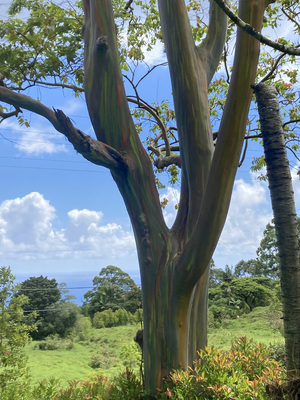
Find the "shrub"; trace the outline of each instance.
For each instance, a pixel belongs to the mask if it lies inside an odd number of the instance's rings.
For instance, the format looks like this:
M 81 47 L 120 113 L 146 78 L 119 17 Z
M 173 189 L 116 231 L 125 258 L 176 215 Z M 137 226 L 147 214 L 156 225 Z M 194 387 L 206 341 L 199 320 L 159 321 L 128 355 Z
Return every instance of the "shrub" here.
M 39 342 L 39 343 L 34 347 L 45 351 L 48 350 L 54 350 L 65 349 L 70 350 L 74 348 L 74 344 L 72 340 L 70 339 L 62 339 L 57 335 L 50 335 L 52 336 L 48 336 L 45 340 Z
M 103 400 L 141 400 L 143 393 L 143 386 L 141 381 L 133 372 L 126 368 L 126 371 L 117 377 L 113 379 L 112 384 L 108 393 L 108 396 Z
M 208 400 L 223 399 L 258 400 L 269 399 L 266 390 L 266 385 L 272 382 L 280 382 L 284 377 L 283 371 L 277 362 L 272 357 L 271 351 L 265 346 L 261 344 L 257 345 L 252 340 L 248 341 L 244 336 L 236 340 L 229 351 L 223 351 L 212 348 L 207 348 L 199 353 L 199 360 L 195 361 L 194 366 L 187 371 L 175 371 L 167 382 L 164 392 L 160 394 L 159 399 L 166 399 L 171 398 L 175 400 L 192 399 L 204 399 Z
M 141 351 L 137 343 L 132 343 L 130 344 L 126 344 L 121 348 L 120 355 L 123 365 L 130 368 L 134 368 L 135 367 L 141 363 Z
M 80 341 L 84 341 L 89 338 L 92 325 L 91 321 L 89 317 L 84 317 L 83 315 L 79 315 L 76 322 L 75 327 L 75 332 L 78 336 L 78 338 Z
M 106 327 L 119 326 L 136 323 L 140 321 L 140 317 L 141 313 L 138 309 L 134 315 L 124 309 L 120 308 L 119 310 L 113 311 L 110 309 L 95 313 L 93 319 L 93 327 L 100 329 Z
M 95 369 L 100 368 L 106 369 L 111 367 L 112 366 L 117 365 L 118 361 L 117 358 L 111 355 L 111 350 L 107 347 L 103 347 L 105 348 L 101 348 L 101 354 L 93 354 L 89 363 L 90 367 Z
M 283 366 L 287 365 L 286 364 L 285 346 L 284 342 L 277 342 L 269 346 L 269 348 L 271 352 L 273 358 Z

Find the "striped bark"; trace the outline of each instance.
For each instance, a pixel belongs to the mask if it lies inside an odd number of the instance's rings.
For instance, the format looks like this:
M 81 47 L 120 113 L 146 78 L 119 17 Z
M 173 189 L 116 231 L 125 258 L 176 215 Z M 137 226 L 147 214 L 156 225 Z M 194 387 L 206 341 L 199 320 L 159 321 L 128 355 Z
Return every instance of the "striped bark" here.
M 284 331 L 288 374 L 292 378 L 299 377 L 300 367 L 300 252 L 299 237 L 293 189 L 289 164 L 285 144 L 277 92 L 275 88 L 264 83 L 260 83 L 255 88 L 262 133 L 267 172 L 275 225 L 279 253 L 283 311 Z

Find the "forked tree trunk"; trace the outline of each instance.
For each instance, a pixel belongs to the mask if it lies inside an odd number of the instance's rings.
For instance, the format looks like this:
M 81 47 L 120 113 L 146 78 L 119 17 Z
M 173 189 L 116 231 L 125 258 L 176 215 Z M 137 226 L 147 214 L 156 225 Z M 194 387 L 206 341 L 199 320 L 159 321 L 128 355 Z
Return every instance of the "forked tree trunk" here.
M 208 102 L 208 87 L 220 61 L 226 36 L 227 18 L 221 9 L 211 0 L 209 25 L 206 37 L 200 46 L 195 45 L 186 8 L 185 0 L 158 0 L 163 36 L 170 69 L 182 165 L 181 194 L 177 217 L 171 230 L 167 227 L 163 218 L 151 162 L 142 145 L 130 114 L 120 69 L 115 25 L 111 0 L 84 0 L 85 25 L 83 31 L 85 47 L 84 65 L 85 75 L 84 87 L 88 110 L 97 140 L 91 138 L 75 128 L 62 112 L 52 110 L 22 94 L 14 93 L 6 88 L 0 87 L 0 100 L 30 110 L 46 117 L 74 146 L 76 150 L 93 163 L 109 168 L 123 197 L 134 231 L 140 266 L 143 297 L 144 327 L 144 359 L 146 391 L 153 397 L 162 386 L 163 380 L 173 369 L 186 368 L 196 356 L 196 351 L 206 344 L 206 327 L 208 267 L 226 219 L 236 172 L 243 143 L 249 108 L 253 92 L 251 88 L 255 80 L 259 50 L 259 42 L 238 28 L 234 63 L 229 90 L 220 126 L 216 148 L 214 149 Z M 272 0 L 239 0 L 239 16 L 260 32 L 265 8 Z
M 300 248 L 299 244 L 297 218 L 289 162 L 286 151 L 278 98 L 276 88 L 260 82 L 255 88 L 255 90 L 260 118 L 262 136 L 272 205 L 279 253 L 283 311 L 284 331 L 288 374 L 292 378 L 299 377 L 300 367 Z

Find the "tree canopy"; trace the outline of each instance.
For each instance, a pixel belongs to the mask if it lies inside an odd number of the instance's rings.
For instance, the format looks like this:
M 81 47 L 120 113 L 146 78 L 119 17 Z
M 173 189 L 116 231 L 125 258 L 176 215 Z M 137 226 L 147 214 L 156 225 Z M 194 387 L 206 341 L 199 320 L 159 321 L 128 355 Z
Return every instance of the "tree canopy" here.
M 137 309 L 141 307 L 141 292 L 129 275 L 118 267 L 110 265 L 104 268 L 102 268 L 98 275 L 93 278 L 93 289 L 84 294 L 85 302 L 83 306 L 86 311 L 91 315 L 95 314 L 97 312 L 110 309 L 115 310 L 122 308 L 134 313 Z

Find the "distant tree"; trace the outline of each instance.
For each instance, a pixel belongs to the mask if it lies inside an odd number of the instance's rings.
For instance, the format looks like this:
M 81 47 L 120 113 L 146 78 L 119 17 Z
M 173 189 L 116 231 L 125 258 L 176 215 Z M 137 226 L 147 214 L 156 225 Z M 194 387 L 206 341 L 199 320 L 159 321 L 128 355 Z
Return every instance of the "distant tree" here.
M 39 330 L 39 334 L 41 338 L 49 335 L 50 334 L 57 334 L 62 337 L 65 337 L 72 332 L 75 327 L 79 313 L 79 308 L 75 303 L 67 301 L 60 301 L 49 306 L 45 311 L 43 318 L 43 323 Z
M 29 312 L 35 310 L 36 312 L 45 310 L 48 307 L 57 302 L 61 299 L 61 292 L 58 287 L 58 284 L 55 278 L 51 279 L 42 275 L 38 277 L 31 277 L 21 283 L 20 288 L 17 295 L 22 294 L 28 296 L 28 301 L 24 309 L 25 311 Z
M 234 269 L 234 273 L 236 278 L 251 276 L 256 276 L 256 261 L 255 259 L 251 259 L 247 261 L 242 260 L 237 263 Z
M 68 331 L 70 323 L 67 316 L 70 310 L 66 308 L 64 304 L 66 300 L 62 299 L 62 290 L 65 296 L 66 294 L 65 284 L 59 285 L 55 278 L 51 279 L 42 275 L 38 277 L 31 277 L 21 283 L 21 284 L 16 296 L 23 295 L 27 296 L 28 300 L 27 304 L 24 307 L 25 314 L 29 312 L 36 311 L 37 315 L 34 322 L 38 328 L 30 333 L 34 340 L 39 340 L 44 338 L 50 334 L 57 333 L 62 336 Z M 69 315 L 70 319 L 74 318 Z M 76 319 L 75 320 L 72 326 L 74 326 Z M 61 327 L 65 324 L 65 328 Z
M 276 295 L 276 282 L 270 278 L 256 277 L 244 277 L 240 278 L 234 278 L 229 282 L 225 282 L 218 286 L 209 290 L 209 309 L 214 315 L 215 319 L 231 318 L 246 312 L 252 311 L 255 307 L 268 305 Z
M 0 267 L 0 399 L 7 399 L 25 398 L 24 394 L 26 383 L 26 377 L 28 373 L 26 365 L 27 359 L 23 351 L 25 344 L 29 341 L 29 337 L 28 333 L 35 327 L 28 324 L 29 320 L 32 316 L 28 314 L 24 320 L 23 313 L 23 308 L 28 300 L 26 296 L 22 295 L 18 296 L 13 296 L 16 292 L 17 288 L 14 283 L 15 278 L 12 274 L 10 268 Z
M 142 292 L 141 288 L 137 286 L 133 286 L 131 290 L 126 292 L 124 298 L 124 304 L 123 306 L 126 311 L 128 311 L 133 314 L 138 310 L 136 309 L 141 309 L 142 307 Z
M 242 277 L 244 278 L 234 279 L 230 282 L 231 292 L 234 298 L 240 299 L 249 309 L 251 312 L 255 307 L 262 306 L 266 306 L 270 304 L 274 295 L 273 290 L 275 286 L 275 282 L 269 278 L 255 277 Z
M 220 268 L 216 268 L 214 261 L 215 260 L 211 260 L 210 267 L 209 284 L 209 288 L 214 288 L 220 285 L 223 281 L 224 271 Z
M 136 291 L 136 285 L 129 275 L 116 266 L 109 265 L 108 267 L 102 268 L 98 276 L 94 277 L 93 282 L 93 289 L 88 291 L 84 295 L 85 300 L 84 309 L 90 315 L 109 309 L 116 310 L 124 307 L 126 300 L 126 296 L 132 291 Z
M 273 278 L 279 278 L 280 273 L 278 247 L 274 222 L 272 219 L 272 222 L 267 224 L 266 228 L 264 231 L 264 236 L 257 251 L 257 258 L 255 262 L 255 276 L 265 276 Z M 298 237 L 300 230 L 300 217 L 297 221 L 298 225 Z

